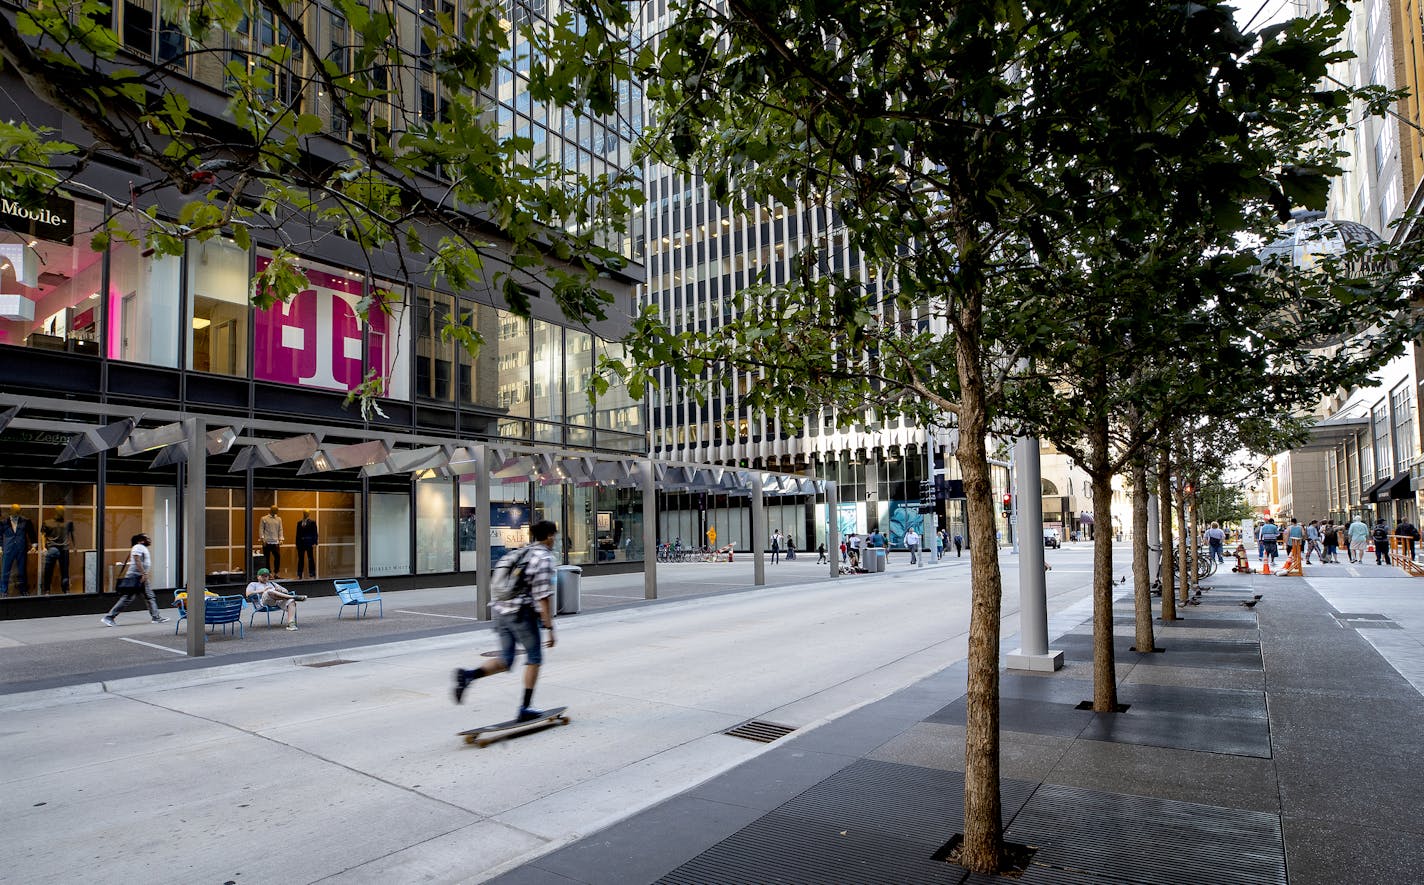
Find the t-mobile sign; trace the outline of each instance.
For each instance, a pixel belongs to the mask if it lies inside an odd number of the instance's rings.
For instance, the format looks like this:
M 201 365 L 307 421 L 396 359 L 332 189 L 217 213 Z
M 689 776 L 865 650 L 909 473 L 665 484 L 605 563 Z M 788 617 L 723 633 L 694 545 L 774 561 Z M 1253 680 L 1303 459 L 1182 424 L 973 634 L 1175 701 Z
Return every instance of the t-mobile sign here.
M 305 271 L 310 285 L 284 303 L 256 313 L 254 376 L 259 380 L 345 391 L 358 387 L 363 379 L 363 325 L 356 310 L 363 293 L 363 278 L 348 278 L 309 269 Z M 369 362 L 383 378 L 389 378 L 391 357 L 387 334 L 390 317 L 375 309 L 370 315 Z M 269 260 L 258 257 L 258 270 L 264 270 Z

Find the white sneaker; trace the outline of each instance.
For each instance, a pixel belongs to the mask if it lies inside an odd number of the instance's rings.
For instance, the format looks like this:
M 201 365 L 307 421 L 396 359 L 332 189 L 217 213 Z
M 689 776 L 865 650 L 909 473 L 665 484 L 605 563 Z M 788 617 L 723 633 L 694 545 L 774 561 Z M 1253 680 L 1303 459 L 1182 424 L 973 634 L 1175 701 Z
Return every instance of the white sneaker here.
M 298 626 L 295 622 L 291 622 L 293 623 L 288 624 L 285 629 L 289 631 L 294 631 L 298 630 Z
M 110 627 L 114 627 L 117 625 L 112 618 L 108 616 L 104 616 L 101 620 L 101 623 L 105 626 Z

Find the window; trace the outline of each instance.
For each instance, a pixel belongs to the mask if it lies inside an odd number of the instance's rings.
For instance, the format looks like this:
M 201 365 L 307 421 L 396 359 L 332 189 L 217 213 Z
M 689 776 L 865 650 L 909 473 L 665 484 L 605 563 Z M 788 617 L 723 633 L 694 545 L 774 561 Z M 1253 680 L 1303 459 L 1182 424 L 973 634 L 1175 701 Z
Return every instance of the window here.
M 564 390 L 563 343 L 563 330 L 560 326 L 542 321 L 535 321 L 533 325 L 533 418 L 561 423 L 564 418 L 563 394 Z
M 108 354 L 110 358 L 172 368 L 178 367 L 178 347 L 182 336 L 179 324 L 182 313 L 180 306 L 181 259 L 176 256 L 161 256 L 149 250 L 116 241 L 110 250 L 109 321 Z
M 216 238 L 203 242 L 191 242 L 188 248 L 188 283 L 191 317 L 188 330 L 188 367 L 195 370 L 236 377 L 246 377 L 248 368 L 249 290 L 249 252 L 227 239 Z
M 28 208 L 9 200 L 0 200 L 0 344 L 98 355 L 102 280 L 102 255 L 88 248 L 88 233 L 102 221 L 102 210 L 98 205 L 55 198 L 42 207 Z
M 417 298 L 415 339 L 416 343 L 416 392 L 419 397 L 446 402 L 453 400 L 452 378 L 453 347 L 459 346 L 443 336 L 443 329 L 453 319 L 454 303 L 452 296 L 422 290 Z
M 416 482 L 417 572 L 422 574 L 453 571 L 455 567 L 455 506 L 454 485 L 450 479 L 427 479 Z

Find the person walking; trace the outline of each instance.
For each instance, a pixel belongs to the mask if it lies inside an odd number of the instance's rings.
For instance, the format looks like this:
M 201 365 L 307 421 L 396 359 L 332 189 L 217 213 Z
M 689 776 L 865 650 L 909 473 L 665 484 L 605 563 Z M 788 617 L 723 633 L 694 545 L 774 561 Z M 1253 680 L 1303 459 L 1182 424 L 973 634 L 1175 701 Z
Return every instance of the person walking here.
M 1209 555 L 1211 559 L 1218 563 L 1224 562 L 1224 553 L 1225 533 L 1220 527 L 1218 522 L 1213 521 L 1205 533 L 1209 548 Z
M 774 531 L 770 542 L 771 564 L 779 564 L 779 556 L 781 548 L 782 537 L 779 529 Z
M 1419 531 L 1406 516 L 1399 521 L 1395 531 L 1396 536 L 1403 540 L 1403 555 L 1411 562 L 1415 559 L 1416 543 L 1420 537 Z
M 824 541 L 819 543 L 817 548 L 818 556 L 817 564 L 828 564 L 827 551 Z
M 1287 558 L 1295 557 L 1297 567 L 1303 560 L 1306 537 L 1305 529 L 1293 516 L 1286 531 Z
M 547 648 L 556 647 L 552 601 L 555 571 L 552 550 L 558 533 L 554 522 L 542 519 L 531 527 L 531 542 L 506 554 L 495 566 L 496 597 L 490 604 L 495 617 L 494 630 L 500 642 L 500 656 L 485 662 L 476 669 L 455 669 L 453 695 L 455 703 L 461 703 L 468 686 L 476 680 L 512 669 L 516 644 L 522 646 L 526 655 L 523 678 L 524 690 L 516 721 L 528 721 L 543 718 L 544 712 L 530 706 L 542 662 L 540 624 L 548 631 Z
M 1275 523 L 1273 518 L 1267 518 L 1266 522 L 1261 526 L 1259 534 L 1261 549 L 1261 554 L 1260 558 L 1264 561 L 1269 560 L 1273 565 L 1278 555 L 1278 542 L 1280 538 L 1280 529 Z
M 904 537 L 904 543 L 909 553 L 909 558 L 910 564 L 917 564 L 921 539 L 919 534 L 912 528 L 907 531 Z
M 1321 536 L 1319 520 L 1313 520 L 1305 527 L 1306 539 L 1305 563 L 1310 564 L 1312 555 L 1319 555 L 1322 563 L 1324 563 L 1324 555 L 1321 549 Z
M 1371 532 L 1376 558 L 1376 564 L 1391 565 L 1389 550 L 1389 528 L 1385 519 L 1380 517 Z
M 794 537 L 789 535 L 786 538 L 786 561 L 794 561 L 796 557 L 796 545 Z
M 1337 528 L 1332 521 L 1327 520 L 1322 527 L 1321 534 L 1323 549 L 1321 556 L 1322 563 L 1338 563 L 1338 539 Z
M 1360 516 L 1356 516 L 1349 526 L 1347 531 L 1349 539 L 1348 555 L 1351 563 L 1362 563 L 1370 532 L 1369 528 L 1362 520 Z
M 146 533 L 132 535 L 131 542 L 132 548 L 117 586 L 121 596 L 110 611 L 100 621 L 105 626 L 116 627 L 115 617 L 142 593 L 145 597 L 152 622 L 161 624 L 169 619 L 160 614 L 151 584 L 152 561 L 150 551 L 152 541 Z
M 963 539 L 960 534 L 956 533 L 953 538 L 953 542 L 957 558 L 961 557 L 963 546 Z
M 936 531 L 936 547 L 935 551 L 936 557 L 936 561 L 941 561 L 947 544 L 946 541 L 946 531 L 942 528 Z

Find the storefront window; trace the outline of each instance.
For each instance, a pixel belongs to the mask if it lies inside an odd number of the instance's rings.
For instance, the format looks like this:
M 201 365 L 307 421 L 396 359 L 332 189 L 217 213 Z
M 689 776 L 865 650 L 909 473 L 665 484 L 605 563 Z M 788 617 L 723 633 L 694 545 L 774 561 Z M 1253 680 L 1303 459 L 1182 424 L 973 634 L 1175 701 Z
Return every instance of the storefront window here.
M 245 583 L 248 579 L 248 549 L 245 535 L 246 513 L 246 494 L 244 489 L 209 489 L 206 494 L 206 530 L 205 575 L 208 586 Z
M 417 481 L 416 488 L 417 573 L 429 573 L 448 572 L 454 570 L 455 517 L 454 486 L 449 479 L 431 479 Z
M 102 208 L 91 203 L 54 199 L 42 210 L 26 210 L 7 200 L 0 200 L 0 344 L 31 347 L 98 355 L 102 254 L 89 250 L 89 233 L 102 222 Z
M 153 542 L 150 548 L 153 570 L 150 586 L 156 589 L 171 589 L 177 585 L 179 511 L 176 487 L 168 487 L 108 484 L 105 488 L 104 533 L 106 549 L 102 561 L 105 571 L 105 588 L 112 589 L 132 548 L 131 538 L 138 533 L 147 533 Z
M 188 331 L 188 367 L 195 370 L 236 377 L 246 377 L 248 361 L 249 289 L 249 253 L 230 240 L 215 238 L 202 242 L 190 243 L 188 249 L 188 283 L 192 316 Z
M 8 596 L 98 592 L 97 554 L 94 548 L 95 523 L 94 486 L 88 484 L 19 482 L 0 480 L 0 520 L 10 521 L 15 507 L 24 523 L 17 523 L 19 542 L 6 544 L 0 571 Z M 38 550 L 26 542 L 31 538 L 38 543 Z
M 411 575 L 410 521 L 411 517 L 409 488 L 400 491 L 372 492 L 370 496 L 370 529 L 369 533 L 370 553 L 368 571 L 371 576 L 402 575 Z
M 362 274 L 305 261 L 300 264 L 310 284 L 288 301 L 255 313 L 254 377 L 258 380 L 348 392 L 361 384 L 368 368 L 382 377 L 392 377 L 397 349 L 387 345 L 398 333 L 400 313 L 391 315 L 379 310 L 370 310 L 368 322 L 362 322 L 357 310 L 366 294 L 366 281 Z M 263 271 L 270 259 L 259 255 L 256 268 Z M 369 345 L 365 339 L 368 328 L 372 335 Z
M 283 579 L 338 578 L 358 574 L 360 561 L 358 495 L 355 491 L 298 489 L 261 489 L 254 492 L 252 518 L 254 567 L 266 567 Z M 281 538 L 273 550 L 269 540 L 274 534 Z
M 182 262 L 178 256 L 160 255 L 144 248 L 116 241 L 110 249 L 108 354 L 110 358 L 164 367 L 177 367 L 180 336 L 180 291 Z

